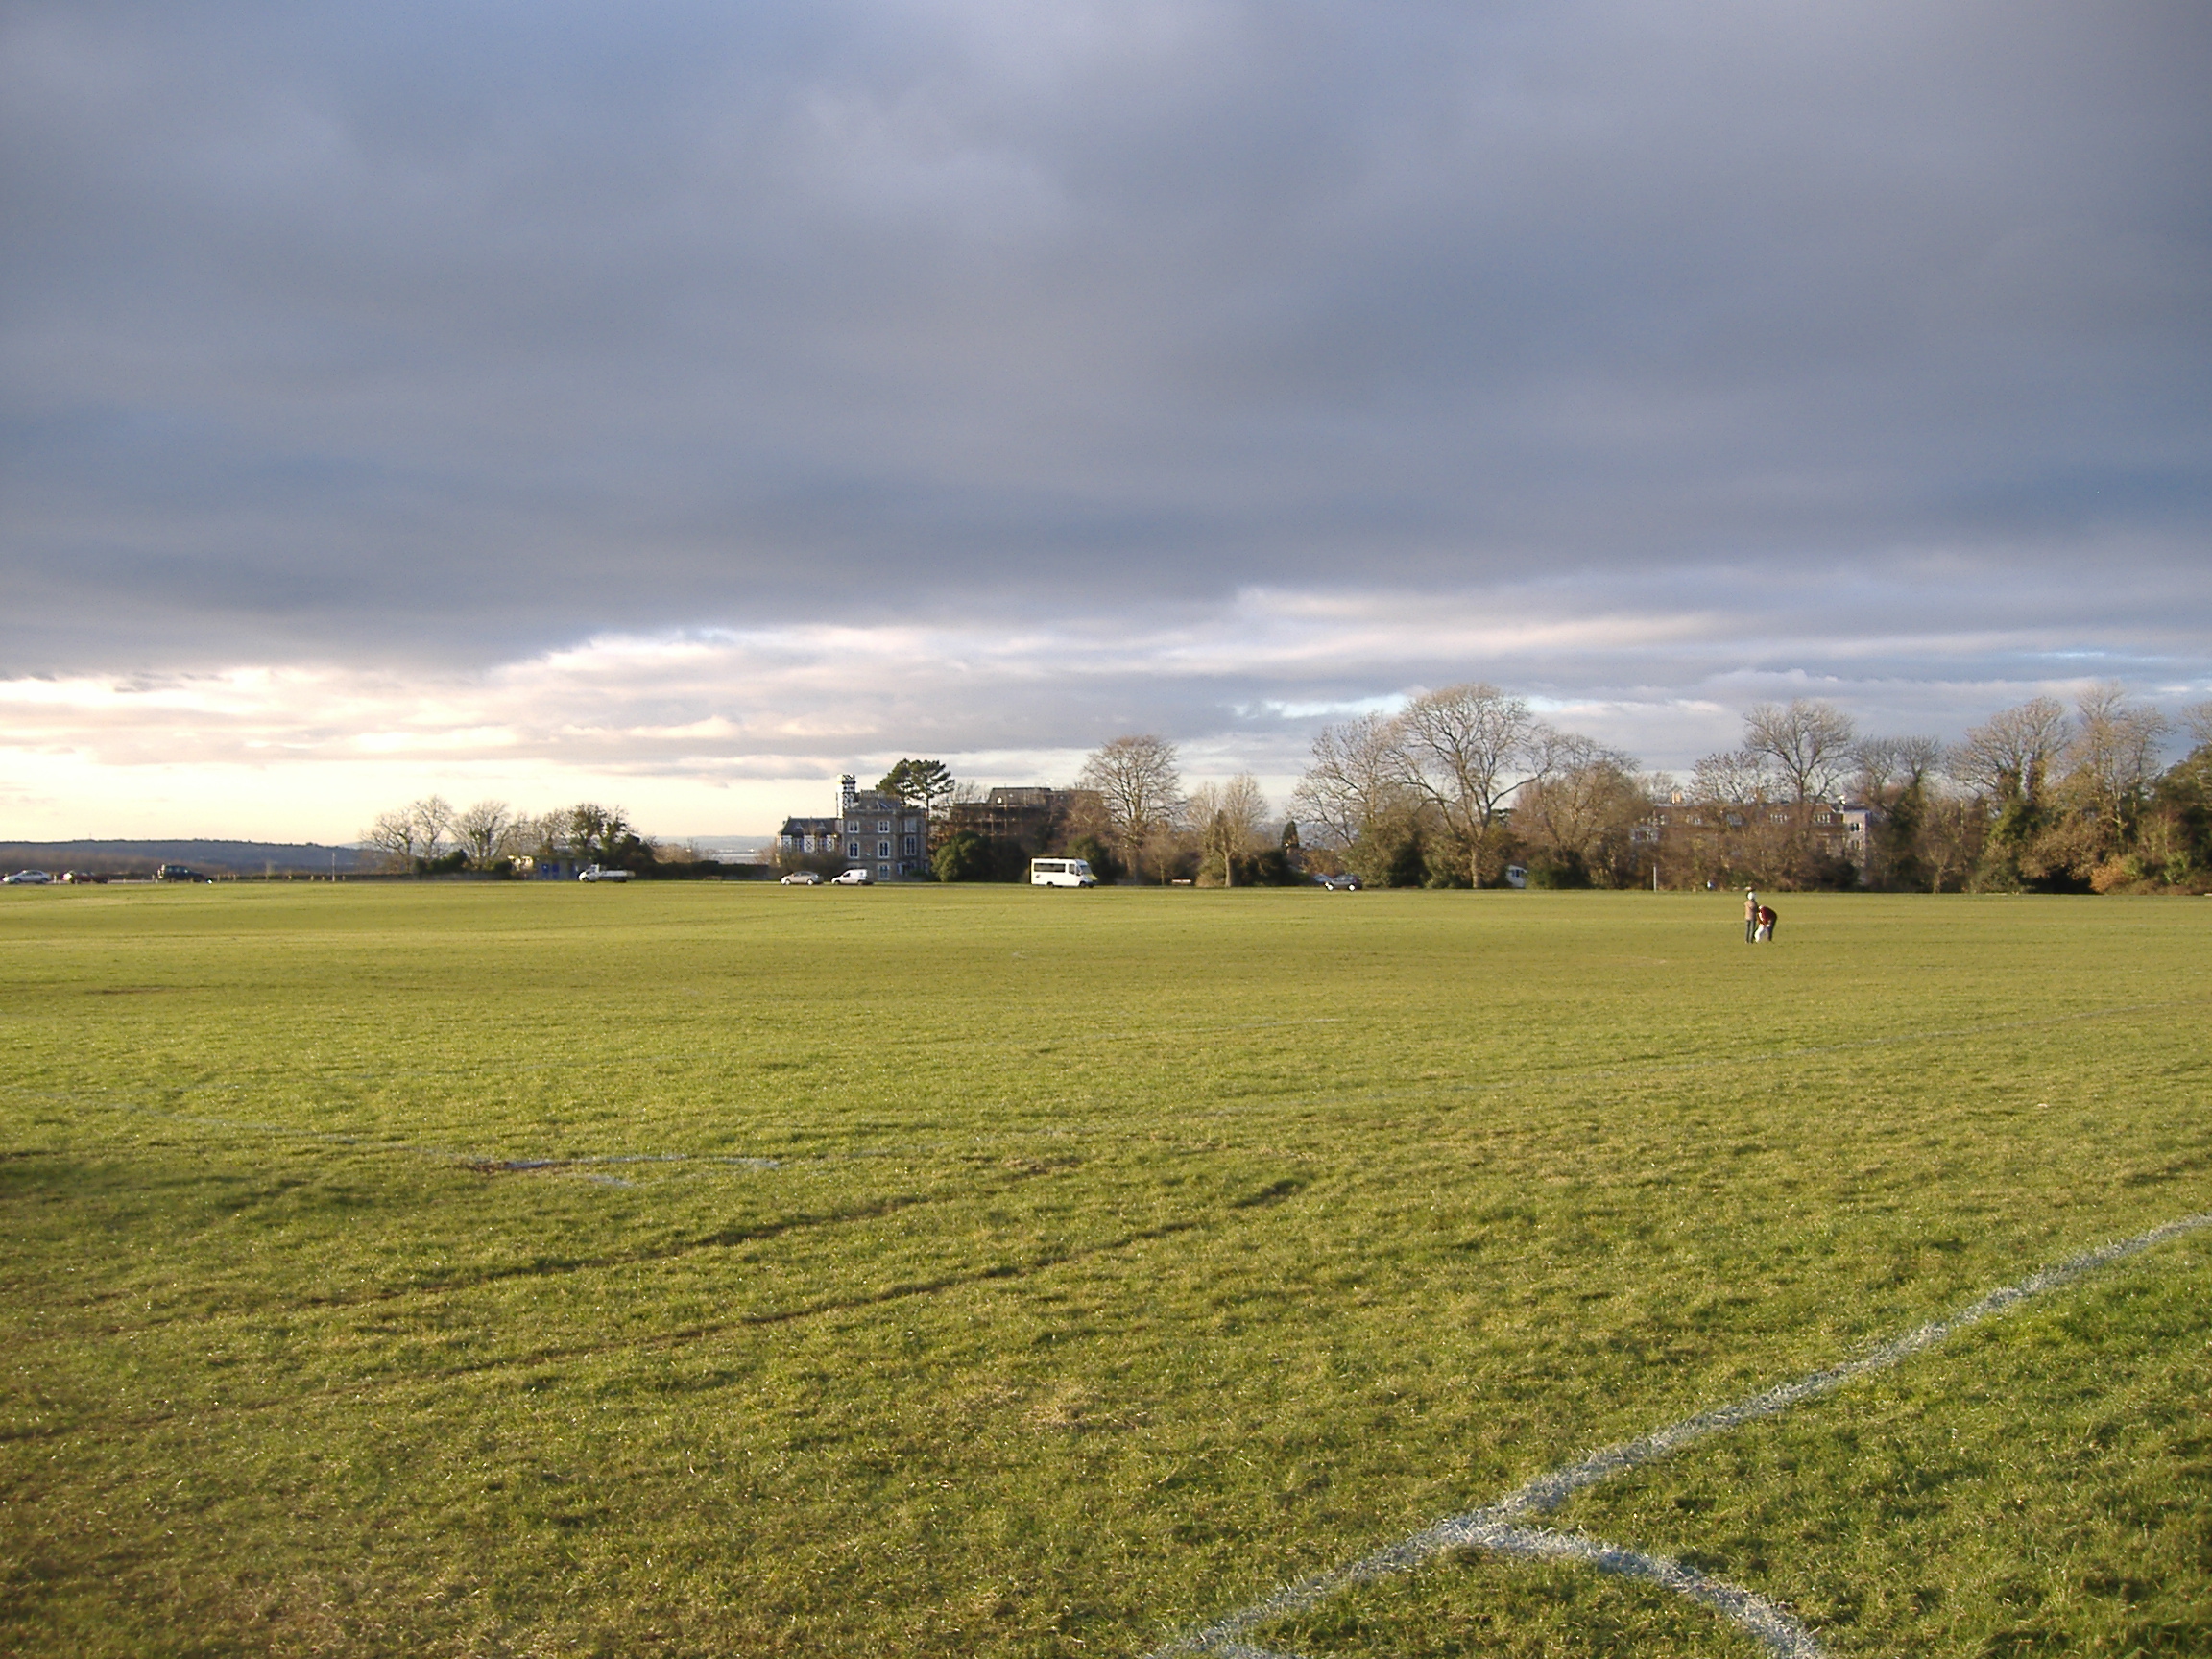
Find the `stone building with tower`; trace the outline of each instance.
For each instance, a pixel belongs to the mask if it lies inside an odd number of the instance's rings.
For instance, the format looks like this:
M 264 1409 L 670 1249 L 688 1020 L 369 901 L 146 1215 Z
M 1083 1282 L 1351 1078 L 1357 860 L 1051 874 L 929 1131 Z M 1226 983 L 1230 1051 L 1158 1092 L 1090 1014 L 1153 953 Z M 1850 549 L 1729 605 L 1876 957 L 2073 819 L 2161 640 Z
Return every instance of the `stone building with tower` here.
M 810 859 L 836 863 L 843 869 L 866 868 L 878 881 L 926 874 L 929 850 L 926 816 L 922 808 L 883 792 L 859 789 L 854 774 L 841 779 L 835 816 L 786 818 L 779 832 L 777 845 L 781 862 L 796 863 Z

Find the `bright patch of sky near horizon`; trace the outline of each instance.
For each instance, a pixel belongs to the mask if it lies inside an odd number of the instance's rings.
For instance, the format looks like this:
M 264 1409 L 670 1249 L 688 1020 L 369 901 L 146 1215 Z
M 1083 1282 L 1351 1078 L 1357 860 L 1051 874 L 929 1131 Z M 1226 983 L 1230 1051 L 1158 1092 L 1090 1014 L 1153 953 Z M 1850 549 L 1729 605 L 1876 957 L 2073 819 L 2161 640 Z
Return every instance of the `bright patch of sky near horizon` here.
M 2021 697 L 2112 679 L 2169 708 L 2212 695 L 2212 15 L 2168 5 L 1610 5 L 854 3 L 804 8 L 21 4 L 0 17 L 0 810 L 14 836 L 198 833 L 340 839 L 406 798 L 616 799 L 658 832 L 765 831 L 782 812 L 819 810 L 827 780 L 923 753 L 984 781 L 1064 781 L 1096 742 L 1132 729 L 1174 736 L 1193 777 L 1255 769 L 1281 794 L 1322 721 L 1452 680 L 1491 679 L 1655 766 L 1688 767 L 1763 696 L 1829 695 L 1874 729 L 1951 734 Z

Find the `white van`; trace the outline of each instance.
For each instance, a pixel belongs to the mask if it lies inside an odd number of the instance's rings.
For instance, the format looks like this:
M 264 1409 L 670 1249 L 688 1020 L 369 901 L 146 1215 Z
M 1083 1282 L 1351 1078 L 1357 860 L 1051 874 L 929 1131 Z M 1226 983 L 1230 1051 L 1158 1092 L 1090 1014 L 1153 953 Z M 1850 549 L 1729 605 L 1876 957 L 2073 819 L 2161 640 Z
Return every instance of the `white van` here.
M 1035 858 L 1030 861 L 1030 884 L 1060 887 L 1092 887 L 1099 884 L 1087 860 L 1076 858 Z

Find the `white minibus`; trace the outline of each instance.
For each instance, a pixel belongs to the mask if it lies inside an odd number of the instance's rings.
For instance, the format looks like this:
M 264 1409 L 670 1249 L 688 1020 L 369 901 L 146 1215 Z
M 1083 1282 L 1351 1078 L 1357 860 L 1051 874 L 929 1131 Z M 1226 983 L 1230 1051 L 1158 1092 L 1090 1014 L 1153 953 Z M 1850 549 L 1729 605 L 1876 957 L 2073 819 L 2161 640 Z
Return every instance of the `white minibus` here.
M 1062 887 L 1089 887 L 1097 885 L 1097 879 L 1086 860 L 1078 858 L 1035 858 L 1030 861 L 1030 884 Z

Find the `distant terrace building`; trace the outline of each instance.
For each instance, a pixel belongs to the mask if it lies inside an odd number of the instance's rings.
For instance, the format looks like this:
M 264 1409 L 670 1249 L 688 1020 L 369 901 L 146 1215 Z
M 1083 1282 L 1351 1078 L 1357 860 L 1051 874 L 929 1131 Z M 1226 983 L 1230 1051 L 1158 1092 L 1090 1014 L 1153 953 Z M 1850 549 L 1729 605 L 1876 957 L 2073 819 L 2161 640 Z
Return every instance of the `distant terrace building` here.
M 970 833 L 987 839 L 1019 845 L 1033 854 L 1052 850 L 1070 831 L 1071 821 L 1102 817 L 1102 805 L 1095 791 L 1056 789 L 1043 786 L 993 787 L 983 802 L 957 802 L 949 808 L 947 833 Z
M 1670 801 L 1652 803 L 1648 816 L 1631 830 L 1631 842 L 1671 868 L 1718 866 L 1721 860 L 1721 847 L 1731 832 L 1741 831 L 1764 820 L 1779 828 L 1794 822 L 1800 809 L 1790 802 L 1719 803 L 1695 801 L 1677 790 Z M 1880 809 L 1868 805 L 1815 800 L 1803 807 L 1814 847 L 1826 855 L 1847 859 L 1865 877 L 1873 829 L 1882 820 Z
M 841 778 L 837 815 L 821 818 L 787 817 L 778 835 L 779 854 L 838 858 L 846 869 L 867 868 L 877 880 L 917 875 L 926 871 L 928 851 L 926 818 L 921 810 L 890 794 L 859 790 L 854 775 Z

